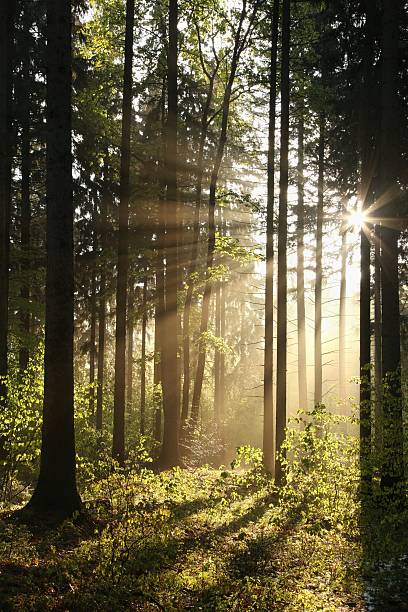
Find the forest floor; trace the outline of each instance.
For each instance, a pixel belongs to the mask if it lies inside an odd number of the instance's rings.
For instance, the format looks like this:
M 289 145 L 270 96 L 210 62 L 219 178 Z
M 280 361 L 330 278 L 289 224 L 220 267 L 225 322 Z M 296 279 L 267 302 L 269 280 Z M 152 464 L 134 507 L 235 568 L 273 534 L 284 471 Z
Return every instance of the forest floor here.
M 272 482 L 256 467 L 248 470 L 178 469 L 158 475 L 146 470 L 126 475 L 114 473 L 88 489 L 87 515 L 46 531 L 40 526 L 28 528 L 6 513 L 0 522 L 0 610 L 27 610 L 110 611 L 123 610 L 266 611 L 290 611 L 407 610 L 403 589 L 386 607 L 367 606 L 368 600 L 375 599 L 374 591 L 367 597 L 367 581 L 362 578 L 363 546 L 356 525 L 352 499 L 346 512 L 332 499 L 328 506 L 325 501 L 307 498 L 306 491 L 278 496 Z

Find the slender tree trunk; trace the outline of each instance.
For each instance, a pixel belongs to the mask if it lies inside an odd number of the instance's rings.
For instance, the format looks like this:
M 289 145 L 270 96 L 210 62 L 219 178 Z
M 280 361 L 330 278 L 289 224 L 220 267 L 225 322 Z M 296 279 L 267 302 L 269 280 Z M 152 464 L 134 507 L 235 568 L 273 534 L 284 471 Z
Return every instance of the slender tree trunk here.
M 128 296 L 127 331 L 127 382 L 126 386 L 127 404 L 128 411 L 130 414 L 133 410 L 133 372 L 134 350 L 134 307 L 135 293 L 132 280 L 129 287 Z
M 211 292 L 211 270 L 213 263 L 215 244 L 215 216 L 217 183 L 227 138 L 228 122 L 232 90 L 240 57 L 248 39 L 256 13 L 257 8 L 255 5 L 251 18 L 250 24 L 243 35 L 243 26 L 246 15 L 246 4 L 244 4 L 237 29 L 235 39 L 228 78 L 223 97 L 221 127 L 214 164 L 211 175 L 209 195 L 208 216 L 207 273 L 202 306 L 200 326 L 200 339 L 204 336 L 208 328 Z M 191 418 L 192 430 L 197 426 L 206 359 L 206 349 L 203 343 L 199 348 L 193 392 Z
M 225 391 L 226 393 L 225 384 L 225 354 L 223 351 L 220 355 L 220 364 L 219 385 L 218 410 L 220 425 L 223 429 L 223 422 L 225 418 Z M 226 306 L 225 283 L 222 282 L 220 292 L 220 332 L 224 342 L 226 338 Z
M 340 287 L 339 304 L 339 399 L 344 400 L 346 396 L 346 377 L 345 373 L 346 343 L 346 304 L 347 282 L 347 237 L 346 214 L 346 207 L 343 203 L 342 216 L 341 251 Z
M 114 403 L 113 438 L 112 456 L 123 466 L 125 458 L 125 385 L 127 298 L 128 272 L 129 263 L 128 258 L 128 227 L 130 188 L 130 150 L 131 128 L 132 96 L 133 79 L 132 74 L 135 0 L 126 0 L 126 19 L 125 52 L 123 87 L 120 184 L 119 221 L 117 271 L 116 306 L 116 329 Z
M 403 479 L 403 430 L 400 362 L 400 322 L 399 299 L 398 248 L 399 234 L 396 223 L 389 222 L 397 216 L 400 195 L 397 181 L 400 159 L 398 142 L 400 131 L 399 121 L 400 113 L 398 98 L 399 43 L 400 39 L 399 25 L 402 14 L 402 0 L 387 0 L 383 5 L 382 30 L 382 50 L 381 133 L 380 156 L 380 196 L 384 202 L 381 215 L 388 220 L 382 225 L 381 232 L 382 249 L 381 256 L 382 331 L 382 373 L 388 380 L 389 386 L 383 398 L 383 439 L 384 449 L 381 484 L 385 489 L 398 487 Z
M 91 288 L 90 319 L 90 345 L 89 356 L 90 360 L 89 377 L 90 386 L 89 406 L 92 417 L 95 415 L 95 398 L 96 394 L 94 386 L 95 384 L 95 373 L 96 351 L 96 330 L 97 308 L 96 283 L 96 272 L 97 243 L 96 220 L 96 203 L 94 203 L 93 217 L 92 221 L 93 225 L 93 249 L 92 258 L 93 256 L 91 275 Z
M 109 197 L 108 182 L 108 160 L 106 154 L 104 162 L 103 190 L 100 207 L 100 236 L 101 254 L 100 281 L 98 301 L 98 352 L 97 375 L 96 421 L 96 431 L 102 431 L 103 423 L 103 403 L 104 381 L 105 348 L 106 328 L 106 275 L 105 268 L 106 264 L 105 260 L 107 249 L 107 206 Z
M 21 126 L 21 238 L 22 260 L 21 268 L 22 278 L 22 285 L 20 294 L 22 301 L 22 306 L 20 314 L 21 328 L 23 336 L 21 347 L 19 353 L 19 367 L 22 372 L 27 368 L 29 360 L 29 355 L 28 344 L 30 328 L 30 313 L 29 309 L 30 289 L 30 235 L 31 213 L 30 188 L 31 157 L 30 152 L 30 112 L 29 108 L 30 80 L 30 56 L 29 37 L 27 36 L 24 42 L 24 50 L 22 74 L 23 85 L 22 89 L 24 98 L 22 101 L 23 111 Z
M 13 55 L 15 0 L 3 0 L 0 4 L 0 137 L 2 145 L 2 153 L 0 157 L 0 377 L 7 376 L 7 348 L 8 314 L 9 270 L 9 244 L 11 201 L 11 175 L 12 153 L 12 59 Z M 5 385 L 0 381 L 0 398 L 5 396 L 6 391 Z
M 177 137 L 178 103 L 177 63 L 178 59 L 178 0 L 169 0 L 169 35 L 167 61 L 168 83 L 168 108 L 166 138 L 166 157 L 165 172 L 167 188 L 164 219 L 165 223 L 165 242 L 164 246 L 165 260 L 165 268 L 163 334 L 161 347 L 162 363 L 162 381 L 164 418 L 163 441 L 159 462 L 162 468 L 169 468 L 179 464 L 179 425 L 180 413 L 178 350 L 178 333 L 179 325 L 177 313 L 178 261 L 177 247 L 179 239 L 178 233 L 177 202 L 178 198 L 177 187 L 178 156 Z
M 304 410 L 307 409 L 307 369 L 306 346 L 306 328 L 305 305 L 304 253 L 304 120 L 303 115 L 299 118 L 298 129 L 298 178 L 297 182 L 298 196 L 297 219 L 297 316 L 298 338 L 298 378 L 299 408 Z
M 75 444 L 73 394 L 74 389 L 73 372 L 74 294 L 72 161 L 71 142 L 71 111 L 72 79 L 71 25 L 72 21 L 71 4 L 70 0 L 47 0 L 47 7 L 47 194 L 47 257 L 44 412 L 43 419 L 40 472 L 35 491 L 29 503 L 29 507 L 39 513 L 61 518 L 68 516 L 79 509 L 81 504 L 76 485 Z
M 264 413 L 263 436 L 263 461 L 268 472 L 274 475 L 275 471 L 275 447 L 273 385 L 273 332 L 274 310 L 274 217 L 275 165 L 276 100 L 277 94 L 277 53 L 279 29 L 279 20 L 280 4 L 279 0 L 274 0 L 272 15 L 269 84 L 269 119 L 268 142 L 267 189 L 267 219 L 266 242 L 266 267 L 265 290 L 265 339 L 264 362 Z
M 371 479 L 371 347 L 371 249 L 367 223 L 361 227 L 360 238 L 360 258 L 361 262 L 360 287 L 360 432 L 360 466 L 362 487 L 365 492 L 369 486 Z M 371 109 L 373 92 L 372 79 L 373 66 L 375 58 L 374 41 L 374 26 L 375 22 L 373 2 L 364 0 L 366 16 L 364 48 L 363 54 L 360 111 L 360 137 L 361 167 L 360 196 L 363 210 L 369 211 L 372 200 L 373 187 L 372 182 L 373 173 L 374 147 L 373 137 L 374 127 L 371 121 Z
M 161 442 L 162 408 L 161 370 L 161 365 L 160 328 L 162 312 L 159 305 L 158 274 L 161 274 L 156 270 L 156 293 L 157 297 L 155 309 L 155 321 L 154 344 L 154 388 L 153 392 L 154 406 L 154 438 L 157 442 Z
M 214 421 L 218 429 L 220 422 L 219 401 L 220 403 L 220 358 L 221 354 L 220 351 L 215 348 L 214 363 Z M 215 288 L 215 334 L 217 337 L 221 337 L 221 289 L 220 282 L 218 281 Z
M 142 302 L 142 336 L 141 359 L 141 380 L 140 395 L 141 399 L 140 408 L 140 433 L 144 436 L 146 428 L 145 419 L 146 421 L 146 340 L 147 318 L 147 275 L 145 275 L 143 283 Z
M 382 326 L 381 287 L 381 268 L 380 264 L 381 256 L 381 234 L 380 227 L 376 224 L 375 231 L 375 252 L 374 275 L 374 341 L 375 363 L 375 419 L 374 446 L 376 450 L 377 460 L 381 459 L 382 449 L 382 425 L 383 421 L 382 400 L 382 352 L 381 348 Z
M 289 76 L 290 54 L 290 0 L 283 0 L 281 79 L 281 125 L 279 202 L 278 261 L 278 281 L 277 296 L 278 300 L 277 325 L 277 378 L 276 421 L 276 449 L 278 453 L 282 453 L 282 445 L 284 441 L 287 416 L 286 400 L 287 396 L 287 266 L 287 209 L 288 205 L 289 137 L 289 107 L 290 91 Z M 275 470 L 276 482 L 281 483 L 283 479 L 283 473 L 281 461 L 277 458 Z
M 314 350 L 314 367 L 315 379 L 314 402 L 315 405 L 321 404 L 322 400 L 322 333 L 321 329 L 322 323 L 322 257 L 323 235 L 324 197 L 324 154 L 325 150 L 324 135 L 324 117 L 320 118 L 320 129 L 318 151 L 318 198 L 317 213 L 316 236 L 316 268 L 315 291 L 315 327 Z

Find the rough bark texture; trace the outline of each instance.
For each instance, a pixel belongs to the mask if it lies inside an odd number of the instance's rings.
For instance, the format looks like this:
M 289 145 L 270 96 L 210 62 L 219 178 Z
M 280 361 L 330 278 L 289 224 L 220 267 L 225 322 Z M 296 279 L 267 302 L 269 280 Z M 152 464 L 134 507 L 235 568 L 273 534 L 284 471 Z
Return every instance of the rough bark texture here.
M 73 266 L 73 210 L 71 132 L 71 72 L 72 66 L 71 43 L 71 2 L 67 0 L 58 2 L 47 0 L 47 151 L 46 176 L 47 198 L 47 258 L 45 344 L 45 381 L 41 457 L 39 478 L 29 507 L 39 513 L 61 518 L 70 515 L 80 508 L 81 503 L 76 486 L 73 392 L 73 314 L 74 297 Z
M 120 180 L 119 222 L 117 270 L 116 307 L 116 326 L 114 402 L 113 437 L 112 455 L 121 465 L 125 462 L 125 422 L 126 338 L 128 269 L 129 265 L 128 256 L 128 228 L 130 185 L 130 150 L 132 99 L 132 91 L 133 79 L 132 74 L 135 1 L 127 0 L 126 7 L 126 23 L 123 89 Z
M 289 162 L 288 158 L 289 142 L 289 109 L 290 87 L 289 79 L 290 47 L 290 0 L 283 0 L 282 26 L 281 92 L 281 125 L 279 198 L 278 243 L 278 272 L 277 305 L 278 309 L 277 318 L 277 373 L 276 406 L 276 449 L 278 453 L 282 453 L 282 445 L 284 441 L 287 416 L 287 281 L 287 219 L 288 197 L 288 178 Z M 281 483 L 283 479 L 282 465 L 279 459 L 276 459 L 275 476 L 277 483 Z
M 277 56 L 280 4 L 279 0 L 275 0 L 272 13 L 270 60 L 269 87 L 269 117 L 268 140 L 267 189 L 267 218 L 266 241 L 266 268 L 265 291 L 265 339 L 264 362 L 264 413 L 263 436 L 263 459 L 266 470 L 273 475 L 275 471 L 275 434 L 273 388 L 273 333 L 274 311 L 274 230 L 275 150 L 276 107 L 277 85 Z

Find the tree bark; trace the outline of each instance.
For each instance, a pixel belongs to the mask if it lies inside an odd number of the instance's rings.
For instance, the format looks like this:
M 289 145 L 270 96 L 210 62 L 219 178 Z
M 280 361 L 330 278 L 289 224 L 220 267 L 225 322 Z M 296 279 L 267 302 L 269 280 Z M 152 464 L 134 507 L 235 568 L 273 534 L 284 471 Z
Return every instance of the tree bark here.
M 95 372 L 96 350 L 96 318 L 97 312 L 96 279 L 97 236 L 96 223 L 96 201 L 93 206 L 94 210 L 93 209 L 92 221 L 93 227 L 92 231 L 93 235 L 93 243 L 91 279 L 90 325 L 90 344 L 89 357 L 90 361 L 89 374 L 90 391 L 89 402 L 89 406 L 92 417 L 95 417 L 95 398 L 96 394 L 94 386 L 95 384 Z
M 4 0 L 0 4 L 0 137 L 3 149 L 0 159 L 0 378 L 7 375 L 8 358 L 7 354 L 8 316 L 9 270 L 9 256 L 10 246 L 9 241 L 11 205 L 11 176 L 12 154 L 12 63 L 13 54 L 14 32 L 15 0 Z M 6 387 L 0 379 L 0 399 L 6 395 Z
M 104 383 L 105 348 L 106 336 L 106 275 L 105 268 L 106 264 L 105 259 L 107 252 L 107 210 L 109 197 L 108 174 L 108 158 L 105 154 L 103 177 L 103 189 L 100 207 L 100 240 L 101 250 L 100 281 L 98 301 L 98 351 L 97 374 L 96 422 L 95 423 L 97 431 L 101 432 L 103 425 L 103 405 Z
M 340 282 L 339 309 L 339 351 L 338 355 L 339 367 L 339 396 L 340 400 L 344 400 L 346 396 L 346 383 L 345 368 L 346 346 L 346 314 L 347 272 L 347 240 L 346 207 L 344 202 L 342 209 L 341 251 L 340 255 L 341 259 Z
M 324 197 L 324 156 L 325 152 L 324 131 L 324 117 L 320 118 L 320 127 L 318 151 L 318 199 L 317 212 L 316 235 L 316 261 L 315 284 L 315 327 L 314 350 L 314 371 L 315 377 L 314 404 L 319 405 L 322 401 L 322 333 L 321 329 L 322 325 L 322 257 L 323 235 Z
M 276 450 L 279 454 L 283 452 L 282 446 L 284 442 L 287 417 L 287 408 L 286 404 L 287 398 L 287 218 L 288 196 L 289 150 L 289 111 L 290 89 L 289 75 L 290 65 L 290 0 L 283 0 L 282 25 L 281 83 L 281 125 L 279 198 L 278 233 L 278 262 L 277 313 L 277 373 L 276 406 Z M 283 472 L 281 460 L 277 458 L 275 466 L 275 477 L 278 484 L 283 482 Z
M 399 136 L 400 113 L 398 97 L 399 43 L 400 39 L 399 24 L 402 13 L 402 0 L 387 0 L 383 5 L 382 28 L 382 56 L 381 131 L 379 175 L 380 194 L 383 204 L 381 215 L 386 220 L 381 227 L 381 240 L 382 244 L 381 261 L 382 329 L 382 374 L 388 379 L 389 387 L 383 397 L 383 461 L 381 481 L 383 489 L 394 489 L 400 486 L 403 480 L 403 433 L 400 358 L 400 321 L 399 298 L 398 245 L 399 234 L 396 221 L 400 196 L 397 180 L 399 170 L 400 158 L 398 142 Z
M 130 150 L 133 74 L 132 76 L 135 0 L 126 0 L 126 23 L 122 113 L 121 159 L 120 168 L 119 234 L 118 239 L 116 306 L 116 326 L 114 402 L 113 437 L 112 456 L 123 466 L 125 458 L 125 382 L 127 303 L 128 269 L 129 265 L 128 256 L 128 232 L 130 185 Z
M 263 435 L 263 460 L 266 470 L 273 475 L 275 471 L 275 434 L 273 388 L 273 333 L 274 311 L 274 204 L 275 178 L 275 142 L 276 120 L 277 74 L 277 55 L 279 28 L 279 20 L 280 4 L 279 0 L 274 0 L 272 12 L 270 60 L 269 87 L 269 116 L 268 139 L 267 186 L 267 218 L 266 241 L 266 267 L 265 290 L 265 338 L 264 361 L 264 412 Z
M 140 404 L 140 433 L 145 436 L 146 424 L 145 422 L 146 418 L 146 341 L 147 319 L 147 274 L 146 274 L 143 281 L 142 302 L 142 336 L 141 359 L 141 380 L 140 395 L 141 399 Z
M 28 506 L 34 511 L 57 518 L 63 518 L 80 509 L 81 502 L 76 485 L 75 445 L 74 425 L 73 336 L 74 327 L 73 212 L 71 129 L 72 62 L 71 41 L 71 1 L 65 0 L 57 3 L 53 0 L 47 1 L 47 153 L 46 176 L 47 198 L 47 260 L 44 406 L 39 480 Z
M 306 328 L 305 305 L 304 253 L 304 178 L 304 120 L 303 115 L 299 118 L 298 127 L 298 169 L 297 184 L 298 196 L 297 219 L 297 314 L 298 342 L 298 382 L 299 404 L 300 409 L 306 410 L 308 405 L 307 398 L 307 368 L 306 345 Z
M 126 391 L 127 407 L 129 414 L 133 412 L 133 372 L 134 350 L 134 307 L 135 293 L 133 284 L 133 280 L 129 283 L 128 298 L 127 325 L 127 380 Z
M 25 36 L 22 71 L 22 90 L 24 98 L 22 102 L 21 141 L 21 239 L 22 261 L 21 266 L 22 284 L 20 295 L 22 302 L 22 306 L 20 316 L 22 335 L 22 341 L 19 353 L 19 367 L 21 372 L 26 371 L 29 360 L 29 352 L 28 345 L 30 329 L 30 312 L 29 308 L 30 290 L 30 236 L 31 214 L 30 185 L 31 160 L 30 147 L 31 143 L 30 132 L 30 108 L 29 104 L 30 84 L 30 55 L 29 36 Z
M 179 394 L 180 388 L 178 360 L 178 333 L 179 325 L 177 311 L 178 265 L 178 253 L 179 231 L 177 214 L 178 204 L 177 174 L 178 168 L 177 125 L 178 119 L 178 92 L 177 73 L 178 51 L 178 0 L 169 0 L 169 34 L 167 60 L 168 107 L 166 131 L 166 161 L 165 165 L 166 191 L 166 200 L 164 204 L 164 215 L 165 227 L 164 246 L 165 268 L 163 330 L 161 347 L 162 369 L 163 406 L 164 416 L 163 439 L 159 462 L 161 467 L 165 469 L 178 465 L 180 461 L 179 442 L 180 398 Z

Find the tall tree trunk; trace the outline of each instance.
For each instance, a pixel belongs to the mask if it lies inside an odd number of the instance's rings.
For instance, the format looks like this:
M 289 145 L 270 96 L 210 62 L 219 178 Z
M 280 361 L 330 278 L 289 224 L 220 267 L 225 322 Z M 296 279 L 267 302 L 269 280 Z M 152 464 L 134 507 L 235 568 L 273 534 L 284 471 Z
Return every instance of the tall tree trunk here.
M 12 152 L 12 65 L 14 33 L 15 0 L 4 0 L 0 4 L 0 138 L 3 150 L 0 159 L 0 378 L 7 375 L 8 298 L 9 288 L 9 244 L 11 201 L 11 174 Z M 5 385 L 0 381 L 0 398 L 5 396 L 6 390 Z
M 371 478 L 371 346 L 371 248 L 367 225 L 363 223 L 360 234 L 360 351 L 360 461 L 361 479 L 363 490 L 368 488 Z M 375 58 L 374 39 L 374 30 L 375 20 L 373 4 L 370 0 L 365 0 L 364 5 L 366 15 L 362 75 L 360 109 L 360 143 L 361 165 L 360 196 L 363 210 L 369 211 L 372 200 L 373 184 L 372 186 L 374 151 L 373 133 L 374 129 L 371 119 L 371 110 L 373 91 L 373 66 Z
M 133 281 L 131 281 L 128 293 L 127 334 L 127 372 L 126 395 L 128 412 L 131 413 L 133 409 L 133 372 L 134 350 L 134 307 L 135 293 L 133 285 Z
M 169 34 L 167 60 L 168 106 L 166 137 L 166 162 L 165 166 L 166 188 L 166 201 L 164 205 L 165 237 L 164 243 L 165 265 L 164 304 L 163 331 L 161 347 L 162 363 L 162 379 L 164 419 L 163 440 L 159 462 L 162 468 L 169 468 L 179 464 L 180 460 L 179 445 L 179 436 L 180 402 L 179 389 L 178 334 L 179 324 L 177 312 L 177 291 L 179 278 L 177 245 L 179 240 L 178 231 L 177 198 L 178 200 L 177 185 L 178 157 L 177 136 L 178 102 L 177 64 L 178 60 L 178 0 L 169 0 Z
M 141 377 L 140 398 L 141 396 L 140 405 L 140 433 L 144 436 L 146 428 L 146 351 L 146 341 L 147 319 L 147 272 L 143 280 L 142 303 L 142 336 L 141 359 L 141 372 L 140 379 Z
M 346 208 L 345 203 L 343 203 L 342 214 L 341 247 L 341 251 L 340 255 L 341 259 L 340 282 L 339 309 L 339 351 L 338 355 L 339 369 L 339 399 L 344 400 L 346 396 L 346 378 L 345 374 L 346 352 L 346 304 L 347 282 L 347 239 Z
M 381 340 L 382 334 L 382 319 L 381 296 L 381 268 L 380 264 L 381 256 L 381 234 L 380 227 L 376 224 L 375 231 L 375 242 L 374 283 L 374 341 L 375 363 L 375 419 L 374 446 L 376 450 L 377 460 L 380 460 L 382 452 L 382 426 L 383 422 L 382 399 L 382 344 Z
M 211 285 L 211 270 L 213 263 L 215 244 L 215 222 L 216 192 L 219 174 L 227 138 L 228 122 L 232 90 L 240 57 L 249 37 L 258 7 L 256 3 L 251 16 L 250 23 L 243 35 L 243 25 L 247 14 L 246 3 L 244 3 L 236 32 L 233 51 L 228 78 L 223 97 L 221 127 L 214 164 L 211 175 L 209 193 L 207 259 L 206 265 L 207 271 L 202 306 L 200 326 L 200 340 L 208 330 L 212 283 Z M 193 392 L 191 418 L 192 430 L 197 426 L 206 359 L 206 349 L 203 343 L 199 348 Z
M 214 363 L 214 421 L 217 428 L 219 427 L 220 421 L 219 403 L 220 399 L 220 358 L 221 354 L 220 351 L 215 348 Z M 216 337 L 221 337 L 221 283 L 218 281 L 215 288 L 215 333 Z
M 47 0 L 47 155 L 46 176 L 47 198 L 47 257 L 44 410 L 43 415 L 42 442 L 39 478 L 33 495 L 29 503 L 30 508 L 40 513 L 61 518 L 70 515 L 79 509 L 81 504 L 76 485 L 75 447 L 73 394 L 74 390 L 73 372 L 74 290 L 73 247 L 73 203 L 72 180 L 71 126 L 72 64 L 71 39 L 71 2 L 67 0 Z
M 154 438 L 157 442 L 161 442 L 162 428 L 162 408 L 161 367 L 161 360 L 160 331 L 161 319 L 163 310 L 161 305 L 162 301 L 159 296 L 159 284 L 162 284 L 158 277 L 163 274 L 162 267 L 159 271 L 159 266 L 156 267 L 156 294 L 155 317 L 154 346 L 154 371 L 153 375 L 154 379 L 153 384 L 154 382 L 153 398 L 154 402 Z
M 106 275 L 105 268 L 106 264 L 105 259 L 107 251 L 107 207 L 109 198 L 108 175 L 108 159 L 106 154 L 104 164 L 103 187 L 100 208 L 100 238 L 101 252 L 100 279 L 98 302 L 98 352 L 97 375 L 96 422 L 95 423 L 97 431 L 102 431 L 103 423 L 103 404 L 104 382 L 105 347 L 106 335 Z
M 314 350 L 314 370 L 315 378 L 314 401 L 315 405 L 321 404 L 322 400 L 322 301 L 322 257 L 323 235 L 324 195 L 324 154 L 325 150 L 324 135 L 324 118 L 320 117 L 320 127 L 318 151 L 318 199 L 317 212 L 316 235 L 316 255 L 315 300 L 315 327 Z
M 397 216 L 400 195 L 397 181 L 400 161 L 398 144 L 399 134 L 399 109 L 397 88 L 399 64 L 399 43 L 400 39 L 399 24 L 402 13 L 402 0 L 387 0 L 383 5 L 382 30 L 382 52 L 381 133 L 379 174 L 380 188 L 380 196 L 383 202 L 382 216 L 387 219 L 381 227 L 382 250 L 381 255 L 382 330 L 382 375 L 388 378 L 389 387 L 383 398 L 383 440 L 384 448 L 381 485 L 386 489 L 400 485 L 403 479 L 403 434 L 400 359 L 400 321 L 399 298 L 398 249 L 399 232 L 396 225 L 391 220 Z
M 128 229 L 130 186 L 130 152 L 132 97 L 133 78 L 132 74 L 135 0 L 126 0 L 126 19 L 125 52 L 123 86 L 121 154 L 120 177 L 119 223 L 117 269 L 116 308 L 116 328 L 114 401 L 113 438 L 112 456 L 123 466 L 125 458 L 125 382 L 127 302 L 128 269 L 129 265 L 128 256 Z
M 297 315 L 298 341 L 298 380 L 299 408 L 304 410 L 307 409 L 307 369 L 306 346 L 306 328 L 305 305 L 304 253 L 304 120 L 303 115 L 299 118 L 298 127 L 298 169 L 297 184 L 298 196 L 297 219 Z
M 275 469 L 275 435 L 273 389 L 273 345 L 274 295 L 274 202 L 275 180 L 275 142 L 276 120 L 277 74 L 277 54 L 279 27 L 279 20 L 280 4 L 279 0 L 274 0 L 272 14 L 270 60 L 269 87 L 269 118 L 268 141 L 267 184 L 267 218 L 266 241 L 266 267 L 265 290 L 265 338 L 264 361 L 264 413 L 263 436 L 263 462 L 268 472 L 274 475 Z
M 89 406 L 91 414 L 94 418 L 95 410 L 95 398 L 96 394 L 94 386 L 95 384 L 95 373 L 96 351 L 96 318 L 97 312 L 96 279 L 97 236 L 96 223 L 96 202 L 94 202 L 92 220 L 93 227 L 92 231 L 93 235 L 93 243 L 91 279 L 90 321 L 90 343 L 89 356 L 90 360 L 89 377 L 90 387 Z
M 19 353 L 19 367 L 22 372 L 27 368 L 29 360 L 29 355 L 28 344 L 30 328 L 30 313 L 29 309 L 30 287 L 30 235 L 31 213 L 30 188 L 31 157 L 30 152 L 30 108 L 29 104 L 30 84 L 30 55 L 29 36 L 27 35 L 24 44 L 24 48 L 22 72 L 22 90 L 24 99 L 22 101 L 21 142 L 21 242 L 22 256 L 21 271 L 22 275 L 20 296 L 22 300 L 22 306 L 20 314 L 22 336 L 22 342 Z
M 282 25 L 281 89 L 281 124 L 279 201 L 278 232 L 278 250 L 277 325 L 277 369 L 276 424 L 276 449 L 278 453 L 283 452 L 282 445 L 284 441 L 287 416 L 287 408 L 286 404 L 287 398 L 287 220 L 288 198 L 289 149 L 289 111 L 290 89 L 289 75 L 290 63 L 290 0 L 283 0 Z M 281 460 L 276 459 L 275 476 L 277 483 L 281 483 L 283 479 L 283 472 Z

